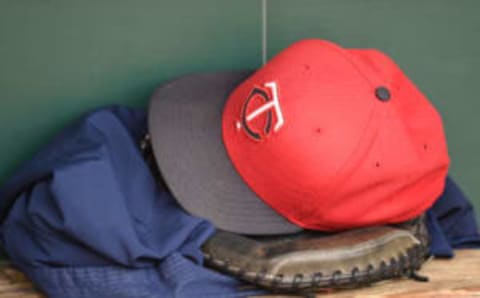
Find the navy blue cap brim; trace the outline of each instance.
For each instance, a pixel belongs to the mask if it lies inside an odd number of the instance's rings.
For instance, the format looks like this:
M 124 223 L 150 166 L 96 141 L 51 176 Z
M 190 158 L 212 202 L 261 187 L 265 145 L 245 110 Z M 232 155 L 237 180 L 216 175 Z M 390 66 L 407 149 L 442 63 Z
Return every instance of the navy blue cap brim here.
M 238 233 L 256 235 L 293 233 L 302 229 L 291 223 L 263 202 L 244 182 L 235 170 L 225 150 L 222 139 L 222 113 L 224 104 L 231 91 L 252 73 L 248 71 L 237 71 L 188 75 L 162 85 L 153 95 L 150 102 L 148 119 L 154 154 L 161 173 L 171 192 L 183 208 L 192 214 L 210 220 L 220 229 Z

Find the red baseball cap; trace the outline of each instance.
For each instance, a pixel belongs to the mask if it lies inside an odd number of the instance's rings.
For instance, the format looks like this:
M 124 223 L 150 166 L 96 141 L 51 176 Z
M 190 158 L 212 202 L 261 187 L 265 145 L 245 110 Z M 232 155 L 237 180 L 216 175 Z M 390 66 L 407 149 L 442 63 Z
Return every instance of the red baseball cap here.
M 373 49 L 346 49 L 325 40 L 304 40 L 291 45 L 254 73 L 221 73 L 188 76 L 161 86 L 152 98 L 149 114 L 150 132 L 157 162 L 167 184 L 181 205 L 190 213 L 209 219 L 221 229 L 248 234 L 276 234 L 294 232 L 301 228 L 325 231 L 335 231 L 367 226 L 401 222 L 416 217 L 430 207 L 443 191 L 449 160 L 441 118 L 429 101 L 385 54 Z

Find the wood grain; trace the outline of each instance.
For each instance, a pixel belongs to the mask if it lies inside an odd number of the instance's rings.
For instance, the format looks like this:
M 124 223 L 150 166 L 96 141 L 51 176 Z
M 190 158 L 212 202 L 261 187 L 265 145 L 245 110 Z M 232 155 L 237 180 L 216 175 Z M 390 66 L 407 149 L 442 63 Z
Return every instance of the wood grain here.
M 5 298 L 41 298 L 46 297 L 39 292 L 38 292 L 29 280 L 19 271 L 14 268 L 7 262 L 2 262 L 0 265 L 0 297 Z
M 480 250 L 457 250 L 455 259 L 449 260 L 440 260 L 438 259 L 430 261 L 424 265 L 420 273 L 430 278 L 430 282 L 426 283 L 417 282 L 406 279 L 378 283 L 369 287 L 351 290 L 344 290 L 319 294 L 316 297 L 334 297 L 338 298 L 353 297 L 411 298 L 417 298 L 438 297 L 442 298 L 451 297 L 476 297 L 480 298 Z M 12 267 L 8 262 L 0 263 L 0 298 L 44 298 L 26 278 L 22 273 Z M 273 296 L 261 296 L 261 298 L 293 298 L 296 296 Z
M 480 250 L 457 250 L 455 258 L 450 260 L 440 259 L 431 260 L 422 267 L 420 274 L 429 277 L 430 281 L 426 283 L 418 282 L 408 279 L 404 279 L 384 282 L 375 284 L 371 286 L 359 289 L 347 290 L 318 294 L 317 297 L 327 298 L 333 297 L 337 298 L 354 297 L 410 298 L 417 298 L 438 297 L 442 298 L 467 297 L 480 297 Z M 296 296 L 262 296 L 262 298 L 292 298 Z

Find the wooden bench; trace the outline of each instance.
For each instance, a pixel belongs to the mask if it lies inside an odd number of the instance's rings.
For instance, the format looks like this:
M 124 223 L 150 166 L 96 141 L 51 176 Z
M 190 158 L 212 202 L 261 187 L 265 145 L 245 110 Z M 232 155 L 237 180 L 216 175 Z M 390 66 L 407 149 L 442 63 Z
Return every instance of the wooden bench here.
M 364 288 L 352 290 L 345 290 L 320 294 L 316 297 L 383 297 L 392 298 L 411 297 L 415 298 L 436 297 L 476 297 L 480 298 L 480 250 L 457 250 L 455 259 L 449 260 L 432 260 L 425 264 L 420 273 L 429 277 L 431 282 L 424 283 L 407 280 L 388 281 Z M 34 289 L 33 285 L 28 281 L 22 273 L 14 269 L 8 262 L 0 263 L 0 297 L 5 298 L 13 297 L 34 298 L 45 297 Z M 287 297 L 291 298 L 293 296 L 280 296 L 262 296 L 262 298 L 274 298 Z

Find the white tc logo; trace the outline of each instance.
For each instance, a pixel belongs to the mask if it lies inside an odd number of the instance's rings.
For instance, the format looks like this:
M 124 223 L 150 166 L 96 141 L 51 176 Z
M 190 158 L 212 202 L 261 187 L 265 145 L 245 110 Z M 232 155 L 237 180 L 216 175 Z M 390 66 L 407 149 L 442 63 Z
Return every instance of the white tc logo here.
M 283 126 L 284 120 L 278 98 L 277 84 L 272 81 L 264 84 L 264 87 L 268 88 L 272 96 L 270 97 L 268 91 L 258 87 L 254 87 L 254 88 L 247 98 L 243 106 L 241 116 L 241 120 L 236 122 L 237 129 L 243 128 L 247 135 L 255 140 L 259 141 L 262 140 L 262 135 L 267 135 L 271 132 L 272 116 L 272 109 L 275 113 L 276 117 L 276 122 L 272 130 L 276 132 Z M 266 114 L 266 119 L 262 134 L 261 129 L 255 129 L 250 126 L 250 122 L 262 114 Z M 247 115 L 248 107 L 254 98 L 261 98 L 265 103 Z

